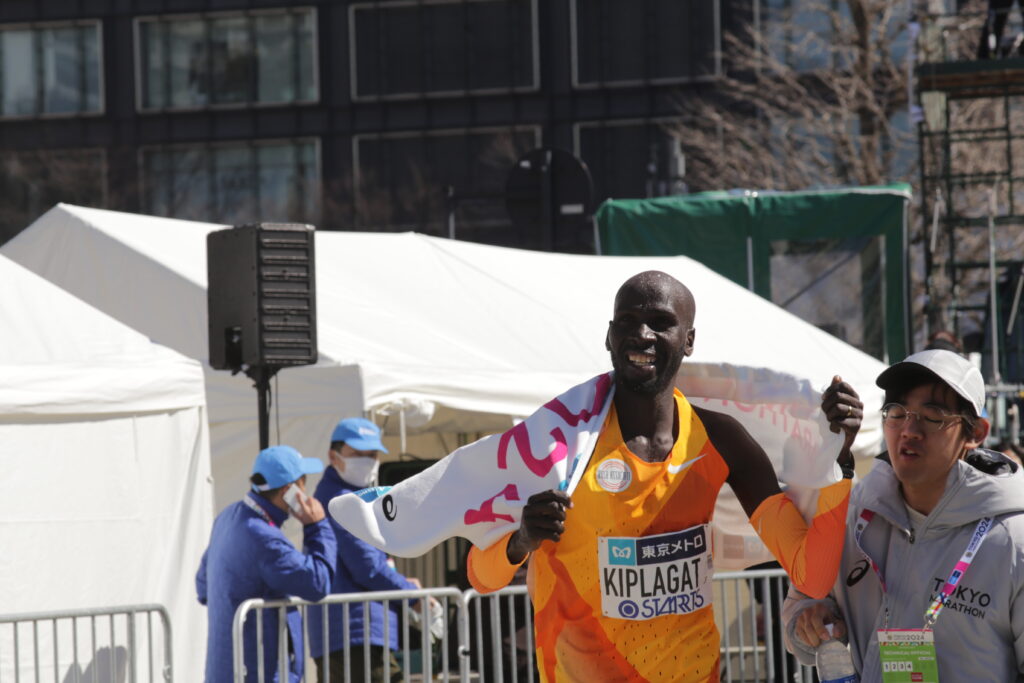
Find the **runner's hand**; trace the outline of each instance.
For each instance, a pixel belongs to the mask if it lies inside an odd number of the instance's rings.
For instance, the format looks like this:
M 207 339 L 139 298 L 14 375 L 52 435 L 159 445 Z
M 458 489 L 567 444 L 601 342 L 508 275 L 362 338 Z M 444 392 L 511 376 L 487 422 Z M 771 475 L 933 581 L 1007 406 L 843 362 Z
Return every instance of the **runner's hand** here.
M 549 490 L 532 495 L 523 510 L 520 528 L 512 535 L 507 547 L 507 557 L 512 564 L 519 564 L 530 553 L 537 549 L 544 540 L 558 542 L 563 532 L 567 508 L 571 507 L 571 500 L 566 492 L 554 490 Z
M 856 391 L 838 375 L 833 377 L 831 385 L 823 392 L 822 397 L 821 409 L 830 423 L 831 432 L 838 434 L 845 431 L 845 442 L 839 457 L 841 464 L 852 467 L 853 463 L 850 449 L 863 421 L 863 405 Z

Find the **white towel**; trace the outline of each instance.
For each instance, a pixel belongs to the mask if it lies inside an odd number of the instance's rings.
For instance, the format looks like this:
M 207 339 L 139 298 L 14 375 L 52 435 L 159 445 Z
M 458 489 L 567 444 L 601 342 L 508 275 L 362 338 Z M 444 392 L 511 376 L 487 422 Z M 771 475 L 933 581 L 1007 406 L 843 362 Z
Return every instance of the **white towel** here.
M 428 469 L 392 487 L 379 487 L 336 497 L 329 503 L 329 512 L 344 528 L 372 545 L 400 557 L 417 557 L 442 541 L 458 534 L 484 549 L 518 526 L 522 508 L 532 494 L 551 489 L 573 490 L 585 470 L 610 406 L 614 388 L 610 372 L 569 389 L 508 431 L 487 437 L 456 450 Z
M 614 386 L 611 372 L 569 389 L 508 431 L 487 437 L 457 450 L 429 468 L 393 487 L 378 487 L 336 497 L 329 503 L 329 512 L 345 529 L 369 543 L 399 557 L 416 557 L 450 537 L 461 536 L 484 549 L 518 527 L 523 506 L 533 493 L 559 488 L 571 494 L 587 466 L 611 404 Z M 790 495 L 808 518 L 813 513 L 817 489 L 840 480 L 841 472 L 835 463 L 843 438 L 831 433 L 820 409 L 820 393 L 809 381 L 763 369 L 685 363 L 676 381 L 693 405 L 734 415 L 764 448 Z M 731 492 L 723 494 L 716 509 L 716 569 L 739 568 L 771 558 L 747 522 Z

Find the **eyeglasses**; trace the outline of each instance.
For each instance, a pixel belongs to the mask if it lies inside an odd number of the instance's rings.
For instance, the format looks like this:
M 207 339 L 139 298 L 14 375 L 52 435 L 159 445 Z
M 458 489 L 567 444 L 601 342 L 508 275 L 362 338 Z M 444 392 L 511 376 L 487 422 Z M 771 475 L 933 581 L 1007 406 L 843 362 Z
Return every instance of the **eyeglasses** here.
M 950 413 L 941 408 L 933 406 L 924 406 L 918 411 L 911 411 L 901 404 L 897 403 L 889 403 L 884 406 L 881 411 L 884 427 L 891 429 L 902 429 L 910 416 L 914 416 L 917 420 L 920 427 L 925 433 L 935 433 L 945 428 L 951 423 L 964 420 L 965 415 Z

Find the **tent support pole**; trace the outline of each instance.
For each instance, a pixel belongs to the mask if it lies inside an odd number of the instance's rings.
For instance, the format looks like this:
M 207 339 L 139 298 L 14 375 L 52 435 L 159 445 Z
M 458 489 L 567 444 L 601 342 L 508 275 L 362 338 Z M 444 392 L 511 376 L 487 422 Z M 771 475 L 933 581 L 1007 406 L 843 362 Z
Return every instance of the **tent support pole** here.
M 405 416 L 405 409 L 404 406 L 400 409 L 399 415 L 400 431 L 400 455 L 404 455 L 407 451 L 406 439 L 407 435 Z

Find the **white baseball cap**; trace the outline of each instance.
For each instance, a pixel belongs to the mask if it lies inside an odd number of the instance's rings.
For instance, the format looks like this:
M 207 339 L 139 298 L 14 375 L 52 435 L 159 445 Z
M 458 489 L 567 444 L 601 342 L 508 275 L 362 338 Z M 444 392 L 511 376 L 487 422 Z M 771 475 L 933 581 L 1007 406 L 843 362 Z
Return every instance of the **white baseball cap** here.
M 967 359 L 956 353 L 941 348 L 914 353 L 901 362 L 894 364 L 881 373 L 876 380 L 876 385 L 885 390 L 899 390 L 914 381 L 937 379 L 947 385 L 973 406 L 975 415 L 981 416 L 985 405 L 986 392 L 983 378 L 979 370 Z

